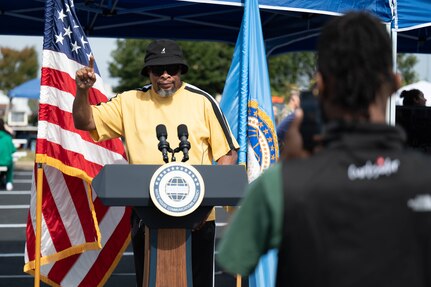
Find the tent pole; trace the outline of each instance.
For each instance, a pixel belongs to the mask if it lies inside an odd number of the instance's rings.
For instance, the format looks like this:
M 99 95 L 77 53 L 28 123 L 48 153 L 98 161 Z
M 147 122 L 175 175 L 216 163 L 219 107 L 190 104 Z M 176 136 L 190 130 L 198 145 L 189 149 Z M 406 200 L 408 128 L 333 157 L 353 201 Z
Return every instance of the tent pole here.
M 393 53 L 393 71 L 397 73 L 397 39 L 398 21 L 397 4 L 397 0 L 391 0 L 390 3 L 392 16 L 391 27 L 390 27 L 392 43 Z
M 396 93 L 394 93 L 388 99 L 386 110 L 386 122 L 390 125 L 395 125 L 396 97 Z M 392 42 L 392 50 L 393 72 L 397 74 L 397 31 L 393 28 L 390 27 L 389 23 L 387 27 L 388 29 L 388 33 L 390 33 L 391 40 Z
M 390 0 L 389 2 L 391 7 L 392 19 L 390 23 L 386 26 L 392 42 L 392 51 L 393 73 L 397 73 L 398 68 L 397 67 L 397 35 L 398 23 L 397 4 L 397 0 Z M 396 92 L 388 99 L 386 111 L 386 122 L 390 125 L 396 125 L 395 119 L 396 105 Z
M 35 260 L 35 270 L 34 287 L 40 287 L 40 271 L 41 249 L 41 239 L 42 205 L 42 193 L 43 171 L 42 164 L 38 162 L 37 167 L 37 177 L 36 200 L 36 229 Z

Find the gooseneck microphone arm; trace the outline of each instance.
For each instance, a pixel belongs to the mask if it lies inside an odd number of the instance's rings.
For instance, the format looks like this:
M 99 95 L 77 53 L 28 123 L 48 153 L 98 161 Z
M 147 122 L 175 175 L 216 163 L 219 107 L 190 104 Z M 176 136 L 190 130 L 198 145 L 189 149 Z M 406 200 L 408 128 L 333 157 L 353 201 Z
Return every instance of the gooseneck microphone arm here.
M 189 141 L 188 140 L 188 135 L 189 137 L 187 126 L 183 124 L 181 124 L 177 127 L 178 137 L 180 141 L 179 146 L 176 150 L 184 152 L 183 153 L 183 157 L 182 162 L 186 162 L 189 158 L 189 154 L 188 153 L 191 148 L 191 145 Z
M 172 152 L 172 150 L 170 147 L 168 142 L 167 141 L 167 133 L 166 126 L 162 124 L 159 124 L 156 128 L 156 134 L 159 141 L 158 148 L 162 153 L 163 159 L 165 163 L 168 163 L 169 159 L 168 156 L 168 152 Z

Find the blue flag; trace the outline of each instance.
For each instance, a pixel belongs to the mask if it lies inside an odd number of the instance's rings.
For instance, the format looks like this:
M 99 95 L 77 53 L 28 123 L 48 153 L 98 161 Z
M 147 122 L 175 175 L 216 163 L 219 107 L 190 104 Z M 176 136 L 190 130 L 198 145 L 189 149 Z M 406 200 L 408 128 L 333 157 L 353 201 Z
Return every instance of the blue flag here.
M 246 0 L 244 14 L 240 31 L 234 52 L 232 63 L 226 81 L 220 105 L 240 146 L 238 154 L 238 163 L 247 165 L 249 180 L 253 180 L 265 169 L 278 160 L 278 148 L 273 111 L 266 56 L 262 32 L 258 5 L 257 0 Z
M 279 153 L 275 126 L 266 55 L 263 38 L 258 2 L 257 0 L 246 0 L 242 24 L 235 48 L 232 63 L 226 81 L 220 105 L 240 146 L 238 154 L 238 164 L 246 164 L 249 183 L 258 177 L 264 170 L 277 161 Z M 267 255 L 263 256 L 254 274 L 249 277 L 249 286 L 266 287 L 274 286 L 277 261 L 276 251 L 270 251 Z

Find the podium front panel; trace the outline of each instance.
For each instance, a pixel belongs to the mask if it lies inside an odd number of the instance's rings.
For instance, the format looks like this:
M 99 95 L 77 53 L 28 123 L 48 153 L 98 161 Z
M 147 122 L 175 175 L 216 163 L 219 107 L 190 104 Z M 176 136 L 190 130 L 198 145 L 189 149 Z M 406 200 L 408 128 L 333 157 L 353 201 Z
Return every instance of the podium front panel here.
M 105 205 L 110 206 L 132 206 L 137 207 L 154 206 L 150 198 L 149 189 L 150 182 L 153 175 L 160 165 L 130 165 L 115 164 L 104 166 L 100 173 L 93 179 L 92 185 L 98 196 Z M 200 206 L 236 206 L 243 195 L 245 188 L 248 183 L 245 168 L 244 166 L 234 165 L 196 165 L 192 167 L 197 169 L 203 178 L 205 185 L 205 196 Z

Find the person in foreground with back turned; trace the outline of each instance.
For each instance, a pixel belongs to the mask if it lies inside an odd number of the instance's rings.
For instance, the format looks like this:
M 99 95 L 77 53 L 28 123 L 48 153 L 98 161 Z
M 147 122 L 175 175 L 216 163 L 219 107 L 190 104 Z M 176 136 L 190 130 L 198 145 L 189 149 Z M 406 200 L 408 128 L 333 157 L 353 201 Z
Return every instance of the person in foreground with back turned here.
M 321 147 L 309 156 L 303 152 L 299 130 L 299 117 L 295 117 L 286 146 L 303 156 L 295 159 L 293 153 L 267 171 L 248 187 L 248 192 L 222 238 L 217 259 L 221 267 L 231 273 L 246 275 L 253 271 L 261 255 L 273 248 L 279 248 L 279 257 L 277 275 L 277 286 L 303 287 L 318 286 L 338 287 L 431 286 L 431 178 L 429 174 L 431 159 L 426 155 L 404 149 L 405 135 L 403 130 L 385 123 L 387 99 L 399 88 L 401 78 L 393 72 L 391 42 L 385 28 L 375 17 L 363 12 L 351 12 L 330 21 L 322 30 L 318 48 L 318 70 L 316 76 L 320 102 L 325 123 Z
M 151 83 L 139 89 L 119 94 L 108 102 L 95 106 L 90 106 L 88 102 L 88 91 L 93 85 L 96 79 L 93 68 L 94 59 L 90 61 L 90 66 L 78 70 L 76 74 L 77 93 L 73 105 L 73 117 L 76 128 L 83 130 L 90 131 L 92 138 L 97 141 L 120 137 L 124 137 L 127 147 L 128 159 L 131 164 L 163 164 L 164 160 L 158 149 L 158 139 L 156 135 L 156 126 L 159 133 L 159 124 L 166 125 L 167 135 L 176 135 L 178 125 L 187 125 L 190 136 L 189 139 L 191 146 L 188 163 L 193 165 L 210 164 L 215 160 L 219 164 L 235 164 L 237 159 L 236 149 L 238 145 L 216 101 L 207 93 L 181 80 L 181 76 L 187 72 L 188 66 L 180 48 L 173 40 L 157 40 L 149 44 L 146 53 L 144 65 L 141 74 L 150 78 Z M 192 232 L 192 268 L 194 286 L 213 286 L 213 278 L 215 226 L 215 214 L 213 210 L 207 220 L 199 229 Z M 138 286 L 142 286 L 143 279 L 144 237 L 144 226 L 137 214 L 132 213 L 132 237 Z

